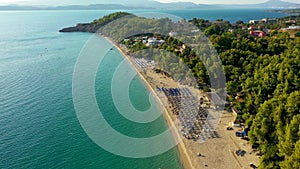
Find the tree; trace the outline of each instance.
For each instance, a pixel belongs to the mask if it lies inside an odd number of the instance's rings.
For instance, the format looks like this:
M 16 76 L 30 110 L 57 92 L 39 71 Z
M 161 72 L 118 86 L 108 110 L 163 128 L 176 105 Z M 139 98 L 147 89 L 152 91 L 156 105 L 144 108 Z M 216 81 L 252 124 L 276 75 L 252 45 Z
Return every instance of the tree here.
M 220 35 L 222 33 L 221 30 L 221 29 L 218 25 L 214 24 L 210 26 L 204 30 L 205 35 L 211 35 L 215 34 Z
M 300 168 L 300 141 L 297 141 L 297 143 L 295 145 L 294 151 L 292 155 L 287 159 L 285 161 L 281 163 L 281 168 L 284 169 L 290 169 L 294 168 L 292 169 Z
M 241 25 L 239 24 L 244 24 L 244 22 L 240 20 L 236 21 L 236 24 Z

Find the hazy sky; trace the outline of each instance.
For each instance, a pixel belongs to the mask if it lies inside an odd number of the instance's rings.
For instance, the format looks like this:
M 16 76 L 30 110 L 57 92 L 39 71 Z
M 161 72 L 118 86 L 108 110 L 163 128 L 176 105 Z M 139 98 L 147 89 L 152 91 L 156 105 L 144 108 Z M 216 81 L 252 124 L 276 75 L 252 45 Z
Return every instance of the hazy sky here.
M 53 6 L 58 5 L 66 5 L 81 4 L 85 5 L 90 4 L 113 3 L 117 3 L 124 4 L 128 3 L 133 4 L 131 3 L 138 4 L 144 3 L 149 0 L 0 0 L 0 5 L 14 4 L 31 5 L 49 5 Z M 199 4 L 240 4 L 259 3 L 268 1 L 266 0 L 158 0 L 156 1 L 165 2 L 176 2 L 180 1 L 185 2 L 193 2 Z M 284 0 L 282 1 L 300 3 L 300 0 Z

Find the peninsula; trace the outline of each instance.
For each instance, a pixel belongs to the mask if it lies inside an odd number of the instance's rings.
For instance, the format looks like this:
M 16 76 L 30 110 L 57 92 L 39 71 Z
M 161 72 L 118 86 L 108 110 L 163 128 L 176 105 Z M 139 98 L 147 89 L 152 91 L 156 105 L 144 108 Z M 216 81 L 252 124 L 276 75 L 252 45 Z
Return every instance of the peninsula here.
M 300 14 L 300 8 L 295 8 L 297 9 L 289 9 L 275 10 L 267 10 L 271 12 L 276 12 L 290 14 L 295 14 L 293 15 L 298 14 Z

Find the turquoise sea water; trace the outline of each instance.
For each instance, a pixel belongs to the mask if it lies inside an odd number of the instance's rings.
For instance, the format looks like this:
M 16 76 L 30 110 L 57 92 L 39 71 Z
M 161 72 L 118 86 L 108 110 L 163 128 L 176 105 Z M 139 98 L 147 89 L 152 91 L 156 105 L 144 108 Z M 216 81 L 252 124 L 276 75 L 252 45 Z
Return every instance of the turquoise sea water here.
M 72 75 L 77 58 L 82 48 L 91 35 L 87 33 L 59 33 L 58 30 L 64 27 L 73 25 L 79 22 L 88 22 L 114 11 L 0 11 L 0 18 L 0 149 L 0 168 L 126 168 L 130 169 L 137 168 L 181 168 L 177 151 L 173 149 L 161 155 L 155 157 L 142 159 L 134 159 L 117 156 L 102 149 L 90 140 L 81 127 L 76 117 L 72 97 Z M 150 125 L 140 125 L 129 123 L 124 123 L 112 106 L 109 91 L 111 74 L 122 59 L 121 55 L 115 50 L 111 50 L 99 69 L 96 80 L 96 92 L 98 104 L 106 110 L 105 118 L 119 130 L 128 135 L 137 132 L 139 137 L 144 137 L 144 133 L 154 135 L 163 131 L 167 127 L 162 117 Z M 205 10 L 199 11 L 195 10 L 189 11 L 169 10 L 153 12 L 166 12 L 190 19 L 194 17 L 202 17 L 206 19 L 217 19 L 221 17 L 233 21 L 238 20 L 259 19 L 265 17 L 279 17 L 285 14 L 267 13 L 260 10 L 251 14 L 246 10 L 236 11 L 234 15 L 227 10 Z M 147 109 L 149 105 L 147 98 L 148 91 L 137 77 L 130 86 L 136 90 L 130 96 L 134 106 L 141 110 Z

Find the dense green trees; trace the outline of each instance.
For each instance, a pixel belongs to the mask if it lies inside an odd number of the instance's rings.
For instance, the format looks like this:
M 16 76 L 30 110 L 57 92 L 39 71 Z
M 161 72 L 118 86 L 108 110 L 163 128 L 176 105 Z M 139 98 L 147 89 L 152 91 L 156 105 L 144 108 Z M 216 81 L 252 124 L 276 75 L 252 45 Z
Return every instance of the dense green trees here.
M 126 12 L 117 12 L 110 14 L 103 17 L 99 19 L 97 19 L 90 23 L 82 23 L 75 25 L 77 26 L 72 27 L 64 28 L 58 31 L 63 32 L 89 32 L 94 33 L 98 32 L 100 28 L 109 23 L 120 18 L 127 16 L 129 17 L 130 16 L 134 17 L 135 16 L 131 14 Z
M 238 118 L 243 118 L 250 129 L 249 135 L 252 143 L 259 143 L 259 149 L 262 153 L 260 168 L 264 169 L 283 168 L 300 168 L 299 160 L 300 158 L 300 98 L 300 38 L 291 38 L 288 33 L 277 30 L 271 31 L 270 35 L 263 38 L 249 36 L 248 25 L 240 21 L 231 25 L 228 21 L 219 20 L 215 22 L 195 18 L 190 21 L 206 34 L 216 50 L 217 50 L 226 74 L 227 90 L 233 105 L 242 113 Z M 218 56 L 214 53 L 210 54 L 207 52 L 211 47 L 200 32 L 196 34 L 188 35 L 192 41 L 188 44 L 199 45 L 195 49 L 188 46 L 183 47 L 185 39 L 184 37 L 175 38 L 167 36 L 170 31 L 180 31 L 184 26 L 183 22 L 174 23 L 170 20 L 166 18 L 158 19 L 148 19 L 137 17 L 125 21 L 107 28 L 103 28 L 102 32 L 107 36 L 119 39 L 127 35 L 135 35 L 137 24 L 142 34 L 138 35 L 129 42 L 123 42 L 128 48 L 134 52 L 140 51 L 139 56 L 150 57 L 158 62 L 163 70 L 174 72 L 173 77 L 177 80 L 186 79 L 181 72 L 186 69 L 185 64 L 190 69 L 189 73 L 194 75 L 200 88 L 207 89 L 210 85 L 209 80 L 210 76 L 217 77 L 216 73 L 218 66 L 216 62 Z M 140 38 L 150 32 L 154 33 L 147 35 L 157 37 L 166 41 L 162 45 L 146 47 Z M 291 19 L 298 23 L 300 19 L 300 16 L 281 18 L 278 23 L 271 23 L 261 24 L 261 29 L 266 28 L 277 29 Z M 165 52 L 159 52 L 154 56 L 142 49 L 155 48 Z M 175 57 L 180 59 L 176 61 Z M 235 99 L 238 94 L 239 98 Z
M 247 31 L 240 28 L 246 25 L 241 22 L 232 27 L 233 31 L 229 32 L 225 25 L 209 24 L 205 28 L 202 20 L 194 19 L 190 21 L 199 25 L 199 26 L 210 39 L 214 46 L 217 50 L 222 61 L 226 75 L 227 85 L 227 90 L 235 107 L 242 112 L 242 116 L 238 116 L 246 120 L 246 124 L 250 129 L 249 135 L 252 143 L 257 143 L 260 145 L 259 149 L 262 153 L 261 162 L 259 168 L 263 169 L 286 168 L 284 169 L 300 168 L 300 103 L 299 105 L 300 97 L 300 42 L 299 38 L 292 39 L 287 32 L 274 31 L 268 36 L 264 38 L 255 38 L 250 36 Z M 259 26 L 275 29 L 286 26 L 285 21 L 294 20 L 298 23 L 300 20 L 300 16 L 297 17 L 293 16 L 280 19 L 277 23 L 262 24 Z M 242 93 L 242 98 L 235 100 L 234 98 L 238 93 Z
M 263 103 L 260 107 L 253 121 L 249 134 L 252 142 L 260 143 L 260 149 L 263 154 L 261 161 L 260 167 L 263 168 L 281 168 L 279 167 L 286 168 L 288 166 L 294 166 L 293 168 L 299 168 L 299 165 L 296 167 L 295 164 L 291 164 L 290 158 L 293 156 L 293 158 L 300 158 L 298 150 L 297 151 L 296 146 L 300 141 L 300 116 L 299 112 L 300 104 L 300 91 L 296 91 L 290 94 L 284 94 L 280 96 L 275 98 L 275 97 Z
M 110 22 L 111 22 L 122 17 L 128 16 L 133 14 L 131 14 L 126 12 L 116 12 L 111 14 L 110 14 L 103 17 L 99 19 L 97 19 L 90 23 L 93 28 L 94 26 L 95 30 L 96 31 L 103 26 L 109 23 Z

